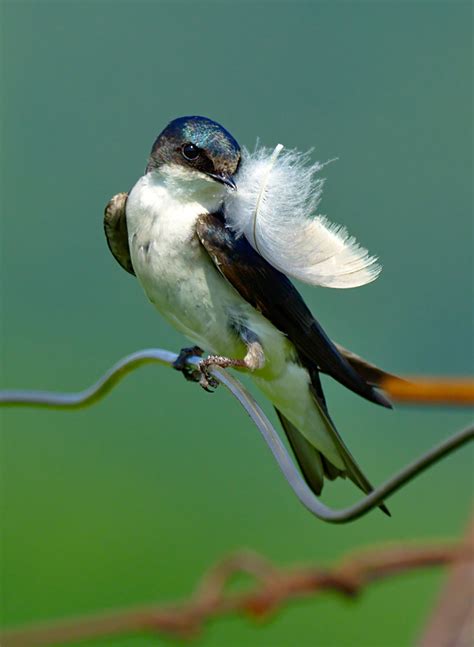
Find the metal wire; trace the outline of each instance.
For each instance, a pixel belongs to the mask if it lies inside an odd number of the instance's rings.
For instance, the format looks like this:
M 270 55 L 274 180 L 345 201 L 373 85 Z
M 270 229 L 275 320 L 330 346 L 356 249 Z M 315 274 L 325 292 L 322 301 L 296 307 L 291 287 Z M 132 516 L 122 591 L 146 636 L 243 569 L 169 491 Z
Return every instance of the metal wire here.
M 275 429 L 253 397 L 242 384 L 227 372 L 217 367 L 210 371 L 216 379 L 225 386 L 238 401 L 249 415 L 261 433 L 289 484 L 302 504 L 317 518 L 330 523 L 346 523 L 363 516 L 429 467 L 458 448 L 474 439 L 474 424 L 454 434 L 446 440 L 429 450 L 352 506 L 339 510 L 328 507 L 311 491 L 299 472 Z M 106 396 L 127 374 L 146 364 L 154 363 L 171 366 L 178 356 L 174 353 L 160 349 L 146 349 L 126 356 L 105 373 L 96 383 L 83 391 L 72 393 L 59 393 L 40 391 L 8 390 L 0 391 L 0 406 L 35 407 L 53 409 L 78 409 L 90 406 Z M 190 364 L 197 364 L 200 358 L 196 357 L 188 360 Z

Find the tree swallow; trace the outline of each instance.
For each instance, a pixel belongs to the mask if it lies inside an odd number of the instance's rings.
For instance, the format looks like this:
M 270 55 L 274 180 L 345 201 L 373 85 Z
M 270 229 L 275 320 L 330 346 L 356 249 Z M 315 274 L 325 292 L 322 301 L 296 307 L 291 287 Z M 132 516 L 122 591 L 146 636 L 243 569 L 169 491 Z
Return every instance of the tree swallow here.
M 349 477 L 365 494 L 373 489 L 340 436 L 329 414 L 320 379 L 320 373 L 326 373 L 351 390 L 374 403 L 390 407 L 390 403 L 376 390 L 385 372 L 331 341 L 314 317 L 285 273 L 276 267 L 249 242 L 250 236 L 235 231 L 227 221 L 226 207 L 241 190 L 239 179 L 247 171 L 239 144 L 227 130 L 207 117 L 190 116 L 176 119 L 165 128 L 154 142 L 145 172 L 130 192 L 115 195 L 105 209 L 104 226 L 109 248 L 120 265 L 139 280 L 147 296 L 166 320 L 200 347 L 191 349 L 194 355 L 202 348 L 213 353 L 199 364 L 199 381 L 206 390 L 213 385 L 208 370 L 213 365 L 249 371 L 255 383 L 274 406 L 305 480 L 313 491 L 319 495 L 325 478 Z M 175 367 L 185 372 L 185 349 Z M 356 267 L 351 256 L 351 275 L 364 265 L 357 260 Z M 326 227 L 327 239 L 332 246 L 334 231 Z

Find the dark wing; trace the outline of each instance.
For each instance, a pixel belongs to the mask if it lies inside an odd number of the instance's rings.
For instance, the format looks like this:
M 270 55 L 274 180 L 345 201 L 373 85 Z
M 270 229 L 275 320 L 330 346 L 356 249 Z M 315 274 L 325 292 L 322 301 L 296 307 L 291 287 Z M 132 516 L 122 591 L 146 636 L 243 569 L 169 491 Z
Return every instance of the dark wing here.
M 197 235 L 218 269 L 240 294 L 244 299 L 259 311 L 290 339 L 296 348 L 301 362 L 312 374 L 315 370 L 325 372 L 354 392 L 371 401 L 386 406 L 391 406 L 387 399 L 373 388 L 372 384 L 365 380 L 342 354 L 328 337 L 311 313 L 298 292 L 287 277 L 271 265 L 253 249 L 244 236 L 238 237 L 226 226 L 222 215 L 218 213 L 200 215 L 196 228 Z
M 126 220 L 126 205 L 128 193 L 120 193 L 112 197 L 107 205 L 104 212 L 104 231 L 110 251 L 119 264 L 128 272 L 133 275 L 135 274 L 131 261 Z
M 255 251 L 244 237 L 237 238 L 226 226 L 221 213 L 200 215 L 196 228 L 197 235 L 218 269 L 248 303 L 258 310 L 292 341 L 297 351 L 301 364 L 307 368 L 311 378 L 310 389 L 321 415 L 326 422 L 326 427 L 345 465 L 345 470 L 340 470 L 333 465 L 277 410 L 278 415 L 307 483 L 317 495 L 321 492 L 324 476 L 331 479 L 346 475 L 367 494 L 373 488 L 360 469 L 337 431 L 329 415 L 319 377 L 319 372 L 324 371 L 355 392 L 371 401 L 390 407 L 387 400 L 368 383 L 339 351 L 323 331 L 288 278 L 272 266 Z M 381 504 L 381 509 L 389 515 L 385 505 Z M 363 361 L 356 356 L 356 366 Z

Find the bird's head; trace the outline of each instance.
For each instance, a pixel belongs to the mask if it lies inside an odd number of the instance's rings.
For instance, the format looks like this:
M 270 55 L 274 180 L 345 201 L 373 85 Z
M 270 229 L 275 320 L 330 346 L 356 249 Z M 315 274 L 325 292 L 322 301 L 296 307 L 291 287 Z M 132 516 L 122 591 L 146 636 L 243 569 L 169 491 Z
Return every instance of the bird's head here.
M 152 148 L 147 167 L 147 172 L 156 170 L 185 182 L 199 183 L 206 182 L 208 186 L 210 182 L 221 191 L 226 187 L 234 190 L 236 186 L 233 176 L 239 165 L 241 157 L 240 146 L 230 133 L 217 123 L 207 118 L 198 116 L 189 116 L 175 119 L 165 128 L 157 138 Z

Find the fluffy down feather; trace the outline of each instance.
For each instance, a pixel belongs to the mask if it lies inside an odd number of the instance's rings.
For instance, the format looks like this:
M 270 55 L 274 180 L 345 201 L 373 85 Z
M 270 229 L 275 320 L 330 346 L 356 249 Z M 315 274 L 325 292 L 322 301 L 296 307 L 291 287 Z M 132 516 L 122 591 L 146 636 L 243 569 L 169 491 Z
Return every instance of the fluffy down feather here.
M 363 285 L 376 279 L 381 270 L 376 258 L 372 256 L 351 237 L 344 227 L 330 223 L 325 217 L 315 213 L 321 197 L 324 180 L 315 176 L 324 165 L 318 162 L 311 164 L 310 153 L 303 153 L 293 150 L 284 150 L 281 144 L 273 150 L 258 146 L 252 154 L 245 150 L 236 179 L 237 191 L 228 193 L 225 202 L 226 222 L 239 235 L 244 235 L 255 249 L 272 265 L 286 274 L 309 284 L 337 288 L 350 288 Z

